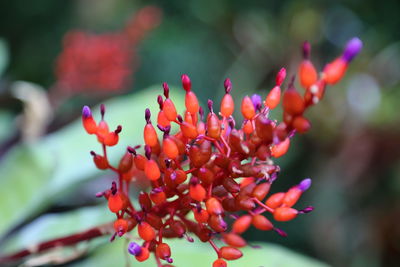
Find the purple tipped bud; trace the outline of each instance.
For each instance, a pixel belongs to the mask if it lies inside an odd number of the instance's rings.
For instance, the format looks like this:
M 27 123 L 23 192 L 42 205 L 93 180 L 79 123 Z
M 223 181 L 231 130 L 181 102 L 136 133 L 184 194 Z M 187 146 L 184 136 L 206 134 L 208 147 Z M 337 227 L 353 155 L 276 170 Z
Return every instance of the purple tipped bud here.
M 166 258 L 166 261 L 169 263 L 173 263 L 173 259 L 171 258 Z
M 88 118 L 92 116 L 92 113 L 89 107 L 88 106 L 84 106 L 82 110 L 82 117 L 84 118 Z
M 277 75 L 276 76 L 276 85 L 281 86 L 281 85 L 286 77 L 286 70 L 285 68 L 281 68 Z
M 130 242 L 132 243 L 129 243 L 128 247 L 128 251 L 131 255 L 136 256 L 140 255 L 140 254 L 142 251 L 142 249 L 140 245 L 134 242 Z
M 281 229 L 277 228 L 272 229 L 281 236 L 283 237 L 287 237 L 287 233 Z
M 306 40 L 303 44 L 302 48 L 303 56 L 304 59 L 309 59 L 311 50 L 311 46 L 309 42 L 307 41 Z
M 190 184 L 193 185 L 197 185 L 199 183 L 199 179 L 196 177 L 192 176 L 192 178 L 190 180 Z
M 147 123 L 150 123 L 151 112 L 150 111 L 148 108 L 146 108 L 145 113 L 145 119 Z
M 164 128 L 164 136 L 168 136 L 171 130 L 171 126 L 169 125 L 165 127 Z
M 105 113 L 105 106 L 106 105 L 102 104 L 100 106 L 100 111 L 102 118 L 104 117 Z
M 207 103 L 208 105 L 208 109 L 209 107 L 210 112 L 213 112 L 213 101 L 209 99 Z
M 262 103 L 261 105 L 262 101 L 261 96 L 257 94 L 253 94 L 251 98 L 253 105 L 255 109 L 256 110 L 260 110 L 260 109 L 262 105 Z
M 122 126 L 120 125 L 119 124 L 114 132 L 117 134 L 119 134 L 122 130 Z
M 174 181 L 176 180 L 177 176 L 176 172 L 173 172 L 170 176 L 171 180 Z
M 113 181 L 110 189 L 112 194 L 115 195 L 117 192 L 117 188 L 116 183 L 117 182 Z
M 157 125 L 158 129 L 163 132 L 165 132 L 165 129 L 162 125 L 158 124 Z
M 305 191 L 309 189 L 312 183 L 312 180 L 309 178 L 307 178 L 305 179 L 299 183 L 298 188 L 304 192 Z
M 193 243 L 194 241 L 195 240 L 191 237 L 185 234 L 185 237 L 187 241 Z
M 202 121 L 204 118 L 204 110 L 201 106 L 199 109 L 199 114 Z
M 169 87 L 167 83 L 165 81 L 163 84 L 164 94 L 164 96 L 167 98 L 169 98 Z
M 181 115 L 177 115 L 177 119 L 181 124 L 183 121 L 183 119 Z
M 96 198 L 99 198 L 104 196 L 104 192 L 99 192 L 95 194 Z
M 290 89 L 295 90 L 294 84 L 296 76 L 297 75 L 292 75 L 289 82 L 288 86 L 288 90 Z
M 230 128 L 233 129 L 235 128 L 235 123 L 236 125 L 235 119 L 234 121 L 233 117 L 230 117 L 228 123 Z
M 129 146 L 128 145 L 127 150 L 128 152 L 136 156 L 137 155 L 136 152 L 135 148 L 133 148 Z
M 345 61 L 349 63 L 361 50 L 363 45 L 361 40 L 357 37 L 354 37 L 347 43 L 344 51 L 342 57 Z
M 145 146 L 145 154 L 148 160 L 149 159 L 151 158 L 151 150 L 150 146 L 146 145 Z
M 183 74 L 181 77 L 182 85 L 185 91 L 187 91 L 187 92 L 191 90 L 191 82 L 189 76 L 187 74 Z
M 157 99 L 158 105 L 159 103 L 159 108 L 162 109 L 163 105 L 163 100 L 161 95 L 158 95 Z
M 152 189 L 152 193 L 159 193 L 163 192 L 163 188 L 159 187 L 154 188 Z
M 305 214 L 306 213 L 312 212 L 314 209 L 314 207 L 313 206 L 309 206 L 299 211 L 299 213 Z
M 228 78 L 226 78 L 224 82 L 225 91 L 227 94 L 230 93 L 230 92 L 232 88 L 232 84 L 230 79 Z
M 96 156 L 96 153 L 94 151 L 90 151 L 90 153 L 92 156 Z

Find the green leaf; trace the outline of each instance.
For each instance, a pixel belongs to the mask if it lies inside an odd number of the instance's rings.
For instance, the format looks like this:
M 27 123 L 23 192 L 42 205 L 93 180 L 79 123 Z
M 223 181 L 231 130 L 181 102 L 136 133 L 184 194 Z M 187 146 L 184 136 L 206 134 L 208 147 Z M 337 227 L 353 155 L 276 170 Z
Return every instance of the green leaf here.
M 0 181 L 0 193 L 1 197 L 0 204 L 1 217 L 0 224 L 0 237 L 8 231 L 15 225 L 40 212 L 50 205 L 54 200 L 62 194 L 66 194 L 84 181 L 97 176 L 100 172 L 95 168 L 89 153 L 90 150 L 99 151 L 101 147 L 97 142 L 95 136 L 88 135 L 83 129 L 80 119 L 56 132 L 43 138 L 35 144 L 26 144 L 18 145 L 8 153 L 0 164 L 0 169 L 2 173 Z M 144 108 L 151 108 L 153 115 L 153 121 L 159 107 L 156 101 L 157 96 L 161 89 L 152 87 L 139 93 L 118 97 L 105 102 L 107 108 L 106 119 L 109 123 L 110 128 L 114 129 L 117 125 L 123 125 L 123 130 L 120 135 L 120 143 L 115 147 L 109 149 L 108 154 L 111 161 L 116 162 L 124 154 L 127 145 L 134 145 L 143 143 L 142 130 L 145 122 L 144 117 Z M 182 90 L 172 90 L 172 96 L 178 110 L 183 110 L 184 99 Z M 99 107 L 93 108 L 93 114 L 99 118 Z
M 94 226 L 109 222 L 114 218 L 113 214 L 107 211 L 106 206 L 97 206 L 99 207 L 82 208 L 76 211 L 53 214 L 47 214 L 40 217 L 13 235 L 2 250 L 5 253 L 14 251 L 48 240 L 82 231 Z M 289 267 L 293 266 L 322 267 L 327 265 L 313 259 L 294 252 L 279 245 L 267 243 L 255 243 L 259 248 L 246 247 L 241 249 L 243 253 L 243 257 L 238 260 L 229 262 L 229 267 L 240 266 L 268 266 Z M 95 239 L 77 247 L 83 249 L 88 249 L 89 253 L 88 257 L 86 257 L 69 266 L 125 266 L 128 260 L 134 266 L 156 266 L 153 256 L 147 261 L 143 263 L 137 262 L 135 258 L 127 253 L 127 244 L 130 242 L 124 238 L 118 238 L 110 244 L 109 240 L 110 236 L 106 236 Z M 195 238 L 195 243 L 190 243 L 183 239 L 167 239 L 166 242 L 170 245 L 175 266 L 191 266 L 196 267 L 211 266 L 213 261 L 216 259 L 216 254 L 208 243 L 203 243 Z M 134 241 L 138 242 L 136 229 L 130 233 Z M 67 255 L 70 250 L 66 248 L 66 252 L 59 255 Z M 217 242 L 219 247 L 224 246 Z
M 80 208 L 80 209 L 68 212 L 42 215 L 10 237 L 2 248 L 2 253 L 10 253 L 38 243 L 76 233 L 83 231 L 95 226 L 110 222 L 115 219 L 115 215 L 107 210 L 107 206 L 101 206 Z
M 263 243 L 257 243 L 261 248 L 254 248 L 248 247 L 241 249 L 243 253 L 243 257 L 235 261 L 229 261 L 228 267 L 259 266 L 290 267 L 324 267 L 328 265 L 311 258 L 301 255 L 283 247 L 275 244 Z M 174 266 L 186 266 L 197 267 L 212 266 L 212 262 L 217 258 L 216 254 L 208 243 L 202 243 L 196 239 L 194 243 L 188 243 L 186 240 L 168 239 L 167 243 L 171 246 L 172 257 L 174 261 Z M 137 262 L 135 258 L 126 253 L 127 242 L 124 240 L 116 240 L 115 242 L 103 245 L 87 258 L 84 259 L 71 266 L 95 266 L 99 267 L 104 266 L 126 266 L 127 259 L 134 266 L 156 266 L 153 255 L 148 261 L 141 263 Z
M 9 61 L 9 52 L 7 44 L 4 39 L 0 38 L 0 77 L 1 77 L 7 66 Z
M 1 144 L 6 140 L 12 136 L 13 133 L 14 135 L 15 130 L 13 117 L 11 113 L 0 109 L 0 144 Z

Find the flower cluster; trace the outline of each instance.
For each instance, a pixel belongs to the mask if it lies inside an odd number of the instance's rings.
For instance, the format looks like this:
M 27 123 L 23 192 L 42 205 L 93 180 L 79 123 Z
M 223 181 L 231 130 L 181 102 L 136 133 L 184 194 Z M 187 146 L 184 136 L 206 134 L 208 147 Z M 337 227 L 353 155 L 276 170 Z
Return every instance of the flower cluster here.
M 134 63 L 136 55 L 134 52 L 134 48 L 144 35 L 159 24 L 161 15 L 161 11 L 156 7 L 148 6 L 136 13 L 132 20 L 128 22 L 124 30 L 115 33 L 99 34 L 94 34 L 81 31 L 71 31 L 65 35 L 63 43 L 63 50 L 57 59 L 55 72 L 57 79 L 56 87 L 69 92 L 95 91 L 104 92 L 111 92 L 121 90 L 126 86 L 135 67 Z
M 285 192 L 279 192 L 268 196 L 271 186 L 276 179 L 280 169 L 272 160 L 285 154 L 295 133 L 305 133 L 310 129 L 310 123 L 304 115 L 307 109 L 322 99 L 326 86 L 334 84 L 342 78 L 349 63 L 361 50 L 362 44 L 358 38 L 353 38 L 347 45 L 343 54 L 325 67 L 319 76 L 310 59 L 310 45 L 306 42 L 303 47 L 304 58 L 299 67 L 300 84 L 305 90 L 304 96 L 294 87 L 294 78 L 291 79 L 286 90 L 281 93 L 281 87 L 287 72 L 283 67 L 277 74 L 275 85 L 263 101 L 260 95 L 246 96 L 241 100 L 241 112 L 245 121 L 238 127 L 233 116 L 235 105 L 231 95 L 232 85 L 229 79 L 224 81 L 225 93 L 220 105 L 219 112 L 215 112 L 212 100 L 208 101 L 208 115 L 206 116 L 193 91 L 189 77 L 185 74 L 181 76 L 183 88 L 186 92 L 185 101 L 186 110 L 180 116 L 169 96 L 170 91 L 167 82 L 163 84 L 163 96 L 159 95 L 157 99 L 160 109 L 154 124 L 149 109 L 145 110 L 144 144 L 144 156 L 136 151 L 141 146 L 129 147 L 117 166 L 110 165 L 106 151 L 107 147 L 117 145 L 121 125 L 114 131 L 110 131 L 104 118 L 105 108 L 101 106 L 101 121 L 96 123 L 88 106 L 84 106 L 82 115 L 83 125 L 88 133 L 96 135 L 103 148 L 102 155 L 91 152 L 95 165 L 100 169 L 112 169 L 118 176 L 117 181 L 112 183 L 111 188 L 96 195 L 107 199 L 110 211 L 116 214 L 114 238 L 136 229 L 143 243 L 130 242 L 128 250 L 139 261 L 146 261 L 153 252 L 159 266 L 168 266 L 173 262 L 170 248 L 165 239 L 170 238 L 184 238 L 193 243 L 191 235 L 195 235 L 203 242 L 208 242 L 216 252 L 216 259 L 212 267 L 228 266 L 226 261 L 235 260 L 242 257 L 241 247 L 246 246 L 246 242 L 241 236 L 251 225 L 260 230 L 277 232 L 279 235 L 286 236 L 285 232 L 274 225 L 266 215 L 270 214 L 275 221 L 289 221 L 301 214 L 308 213 L 314 209 L 310 206 L 299 210 L 293 207 L 302 195 L 311 185 L 311 179 L 305 179 Z M 139 207 L 134 207 L 129 196 L 129 185 L 134 175 L 141 171 L 151 182 L 150 192 L 141 192 L 138 198 Z M 269 118 L 269 111 L 276 108 L 282 99 L 283 121 L 278 122 Z M 179 125 L 179 130 L 176 134 L 171 133 L 171 124 Z M 214 241 L 220 238 L 226 245 L 219 248 Z M 233 218 L 234 222 L 230 228 L 227 223 L 228 218 Z M 164 265 L 160 261 L 167 261 Z

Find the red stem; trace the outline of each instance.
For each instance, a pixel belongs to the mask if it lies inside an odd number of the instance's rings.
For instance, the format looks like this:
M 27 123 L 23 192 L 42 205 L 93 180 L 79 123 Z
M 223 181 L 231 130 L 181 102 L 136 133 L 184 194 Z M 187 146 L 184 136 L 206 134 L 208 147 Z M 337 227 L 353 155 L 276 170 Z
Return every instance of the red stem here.
M 82 232 L 74 234 L 51 240 L 40 243 L 29 249 L 27 248 L 21 250 L 12 254 L 4 255 L 0 256 L 0 265 L 8 263 L 19 260 L 29 255 L 39 253 L 52 248 L 66 246 L 70 246 L 78 243 L 83 241 L 87 241 L 107 234 L 110 234 L 112 230 L 112 223 L 107 224 L 94 227 Z

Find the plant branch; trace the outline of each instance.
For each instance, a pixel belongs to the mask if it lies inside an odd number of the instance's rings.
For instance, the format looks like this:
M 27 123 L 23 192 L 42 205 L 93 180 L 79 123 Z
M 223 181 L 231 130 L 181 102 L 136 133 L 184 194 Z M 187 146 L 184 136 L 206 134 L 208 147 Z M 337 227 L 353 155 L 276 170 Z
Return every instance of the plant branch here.
M 27 256 L 38 253 L 57 247 L 71 246 L 84 241 L 88 241 L 95 238 L 112 233 L 113 232 L 112 223 L 108 223 L 102 225 L 91 228 L 82 232 L 43 242 L 18 251 L 11 254 L 5 255 L 0 255 L 0 265 L 11 262 L 19 260 Z

